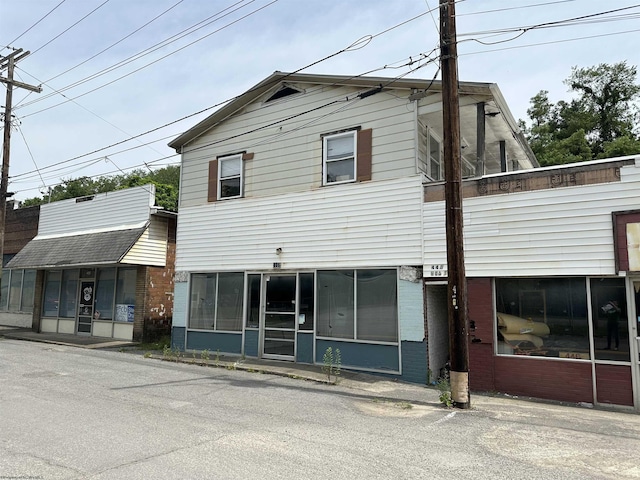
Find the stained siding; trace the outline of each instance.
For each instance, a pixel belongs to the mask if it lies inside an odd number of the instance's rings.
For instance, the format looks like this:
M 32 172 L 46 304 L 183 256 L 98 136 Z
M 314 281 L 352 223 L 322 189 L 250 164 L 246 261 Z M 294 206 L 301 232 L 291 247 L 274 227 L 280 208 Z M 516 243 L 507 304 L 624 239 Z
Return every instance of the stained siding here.
M 166 266 L 168 229 L 168 220 L 165 218 L 152 217 L 149 226 L 140 238 L 123 259 L 121 263 L 157 266 Z
M 313 189 L 321 185 L 322 165 L 322 143 L 320 135 L 359 126 L 373 129 L 373 180 L 382 180 L 415 174 L 414 125 L 414 114 L 408 100 L 383 92 L 361 100 L 345 102 L 346 97 L 352 98 L 359 90 L 347 87 L 321 87 L 303 84 L 308 93 L 270 104 L 256 103 L 237 113 L 186 147 L 183 154 L 182 175 L 181 208 L 207 203 L 207 175 L 208 161 L 220 155 L 242 151 L 255 152 L 254 158 L 244 162 L 245 186 L 244 197 L 253 197 Z M 331 106 L 322 106 L 335 101 Z
M 421 196 L 421 180 L 419 176 L 402 179 L 331 186 L 311 191 L 253 199 L 241 199 L 194 207 L 182 207 L 178 221 L 177 254 L 177 271 L 234 270 L 271 269 L 274 262 L 280 262 L 283 269 L 415 265 L 421 262 L 421 230 L 420 226 Z M 281 256 L 276 254 L 276 248 L 282 248 Z
M 153 204 L 155 196 L 155 185 L 146 185 L 144 186 L 95 195 L 92 200 L 77 203 L 75 199 L 64 200 L 42 205 L 40 212 L 40 220 L 38 230 L 38 238 L 50 236 L 69 234 L 80 231 L 84 232 L 129 226 L 142 226 L 148 221 L 150 208 Z
M 615 270 L 611 212 L 638 208 L 640 204 L 640 165 L 621 168 L 621 181 L 617 182 L 470 198 L 464 200 L 465 263 L 467 276 L 599 275 L 614 274 Z M 424 204 L 424 256 L 425 272 L 429 271 L 431 264 L 446 264 L 444 202 L 429 202 Z

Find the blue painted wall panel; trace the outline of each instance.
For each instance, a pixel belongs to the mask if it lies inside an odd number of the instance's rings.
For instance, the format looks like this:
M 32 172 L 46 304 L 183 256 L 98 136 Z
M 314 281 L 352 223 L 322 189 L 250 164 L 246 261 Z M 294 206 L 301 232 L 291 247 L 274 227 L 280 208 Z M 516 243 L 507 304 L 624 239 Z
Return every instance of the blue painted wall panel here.
M 208 350 L 212 352 L 220 351 L 220 353 L 241 354 L 242 338 L 241 333 L 199 332 L 201 331 L 187 331 L 187 350 Z
M 395 371 L 399 371 L 399 362 L 398 347 L 391 345 L 364 344 L 358 343 L 339 342 L 327 340 L 317 340 L 316 349 L 316 363 L 323 363 L 323 357 L 327 348 L 331 346 L 333 350 L 340 349 L 341 355 L 341 362 L 343 366 L 348 367 Z
M 297 348 L 296 361 L 302 363 L 313 364 L 313 333 L 297 333 Z
M 186 328 L 182 327 L 177 327 L 172 327 L 171 340 L 171 348 L 181 350 L 179 351 L 184 351 L 185 342 L 185 338 Z
M 172 325 L 178 327 L 186 327 L 187 306 L 188 292 L 188 284 L 185 282 L 176 282 L 174 286 L 174 305 L 172 321 Z
M 245 332 L 244 349 L 245 355 L 249 357 L 258 357 L 258 352 L 259 344 L 258 346 L 259 338 L 259 332 L 256 330 L 246 330 Z
M 427 357 L 427 348 L 426 341 L 420 342 L 403 341 L 401 353 L 402 361 L 402 372 L 401 379 L 408 382 L 417 383 L 425 385 L 427 382 L 427 376 L 428 364 Z

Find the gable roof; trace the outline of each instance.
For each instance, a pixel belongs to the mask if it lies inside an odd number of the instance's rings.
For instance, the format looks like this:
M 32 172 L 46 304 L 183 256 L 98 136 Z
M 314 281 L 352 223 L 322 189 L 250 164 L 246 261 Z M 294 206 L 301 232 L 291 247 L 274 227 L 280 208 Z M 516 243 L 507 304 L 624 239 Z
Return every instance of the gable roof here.
M 271 90 L 278 93 L 278 86 L 297 82 L 320 85 L 337 86 L 349 86 L 358 88 L 403 89 L 410 91 L 409 99 L 418 100 L 432 93 L 438 93 L 442 91 L 442 80 L 437 80 L 360 76 L 326 75 L 291 73 L 277 71 L 242 94 L 236 97 L 224 106 L 177 137 L 168 144 L 172 148 L 181 154 L 181 148 L 196 139 L 246 106 L 255 101 Z M 518 125 L 511 113 L 496 83 L 466 82 L 459 82 L 459 96 L 476 96 L 486 98 L 490 98 L 501 114 L 497 120 L 501 124 L 495 128 L 508 138 L 512 138 L 516 142 L 529 163 L 534 167 L 539 166 L 537 161 Z M 475 122 L 473 127 L 475 131 Z

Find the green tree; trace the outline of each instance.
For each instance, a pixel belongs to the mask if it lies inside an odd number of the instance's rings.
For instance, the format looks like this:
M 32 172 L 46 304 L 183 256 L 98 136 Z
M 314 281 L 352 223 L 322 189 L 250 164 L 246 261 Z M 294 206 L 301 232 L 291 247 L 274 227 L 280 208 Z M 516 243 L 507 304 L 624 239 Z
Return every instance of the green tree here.
M 155 171 L 135 170 L 127 174 L 111 176 L 102 176 L 94 178 L 85 176 L 74 179 L 65 179 L 59 184 L 54 187 L 46 194 L 41 197 L 35 197 L 24 200 L 20 206 L 25 207 L 45 204 L 44 203 L 108 192 L 153 183 L 156 187 L 156 205 L 170 211 L 177 211 L 180 167 L 176 166 L 169 166 Z
M 640 137 L 638 132 L 640 85 L 636 83 L 637 69 L 633 66 L 628 66 L 625 61 L 611 65 L 603 64 L 587 68 L 573 68 L 571 74 L 564 82 L 577 97 L 569 101 L 562 100 L 554 104 L 549 100 L 548 91 L 543 90 L 531 98 L 531 107 L 526 111 L 531 124 L 521 123 L 532 148 L 541 165 L 551 165 L 640 153 Z

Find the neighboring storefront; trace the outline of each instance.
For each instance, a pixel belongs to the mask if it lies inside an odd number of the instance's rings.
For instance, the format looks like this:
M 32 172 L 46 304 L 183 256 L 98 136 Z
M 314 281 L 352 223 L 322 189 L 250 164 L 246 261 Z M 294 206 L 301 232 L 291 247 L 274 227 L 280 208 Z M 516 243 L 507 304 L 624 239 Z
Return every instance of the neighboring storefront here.
M 626 157 L 496 176 L 465 182 L 465 250 L 470 328 L 470 380 L 472 389 L 567 401 L 617 405 L 640 408 L 640 353 L 638 336 L 640 275 L 639 255 L 640 209 L 640 158 Z M 443 263 L 444 249 L 438 246 L 438 235 L 425 236 L 425 264 L 427 297 L 440 279 L 429 267 Z M 440 208 L 437 190 L 425 187 L 425 232 L 439 221 L 432 214 Z
M 52 203 L 41 207 L 39 234 L 32 240 L 8 263 L 7 268 L 10 273 L 9 291 L 12 287 L 11 279 L 22 277 L 23 295 L 25 291 L 25 278 L 28 274 L 33 291 L 32 322 L 34 331 L 85 335 L 138 341 L 169 333 L 173 307 L 173 266 L 175 255 L 175 229 L 176 215 L 155 207 L 155 189 L 153 184 L 124 190 Z
M 0 325 L 30 328 L 32 324 L 32 320 L 34 300 L 36 271 L 32 269 L 18 269 L 12 270 L 4 268 L 11 259 L 37 235 L 40 210 L 39 206 L 15 209 L 13 202 L 7 202 L 3 257 L 3 267 L 0 285 Z

